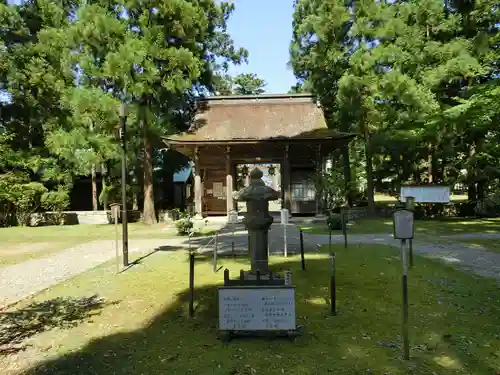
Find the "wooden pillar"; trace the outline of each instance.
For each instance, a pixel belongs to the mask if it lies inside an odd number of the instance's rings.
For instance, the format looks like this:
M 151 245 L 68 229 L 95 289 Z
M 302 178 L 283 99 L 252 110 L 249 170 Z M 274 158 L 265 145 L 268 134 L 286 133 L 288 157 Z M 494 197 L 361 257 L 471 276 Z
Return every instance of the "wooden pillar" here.
M 201 172 L 199 156 L 199 147 L 196 147 L 195 150 L 194 160 L 195 164 L 194 188 L 195 215 L 202 216 L 202 200 L 203 192 L 201 176 Z
M 316 148 L 316 158 L 315 173 L 320 173 L 322 176 L 323 172 L 323 161 L 321 155 L 321 146 L 319 143 Z M 315 194 L 316 208 L 316 215 L 318 215 L 322 214 L 321 199 L 321 195 L 316 192 Z
M 227 215 L 234 209 L 233 194 L 233 177 L 232 170 L 231 149 L 229 145 L 226 148 L 226 199 Z
M 288 143 L 285 147 L 285 152 L 284 156 L 283 165 L 282 184 L 284 192 L 284 201 L 282 206 L 290 211 L 291 211 L 291 171 L 289 159 L 289 147 Z

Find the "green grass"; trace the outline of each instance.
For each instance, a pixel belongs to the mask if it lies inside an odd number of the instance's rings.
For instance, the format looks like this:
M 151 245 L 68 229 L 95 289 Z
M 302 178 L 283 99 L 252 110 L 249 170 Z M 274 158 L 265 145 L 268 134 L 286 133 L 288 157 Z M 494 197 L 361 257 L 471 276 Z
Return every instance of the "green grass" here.
M 500 253 L 500 239 L 459 239 L 459 242 L 464 243 L 464 244 L 472 249 L 479 248 L 485 248 L 493 252 Z
M 188 297 L 188 266 L 186 252 L 156 253 L 122 274 L 115 275 L 113 264 L 106 264 L 50 289 L 12 308 L 21 314 L 30 310 L 30 303 L 46 301 L 63 304 L 61 297 L 74 298 L 98 294 L 108 302 L 92 310 L 92 314 L 72 328 L 60 328 L 62 320 L 58 314 L 67 316 L 68 308 L 52 308 L 53 319 L 46 318 L 44 331 L 26 339 L 31 346 L 20 352 L 3 358 L 8 370 L 1 374 L 10 375 L 9 364 L 28 368 L 26 374 L 153 374 L 213 374 L 218 375 L 241 374 L 291 374 L 295 375 L 318 374 L 462 374 L 485 375 L 500 371 L 500 302 L 497 282 L 462 273 L 449 266 L 419 257 L 409 277 L 411 361 L 403 361 L 399 337 L 401 330 L 401 265 L 397 250 L 381 245 L 351 246 L 346 250 L 337 246 L 338 316 L 329 315 L 328 295 L 329 261 L 326 254 L 307 255 L 307 272 L 300 271 L 300 258 L 272 258 L 272 265 L 275 271 L 291 269 L 296 290 L 297 323 L 304 326 L 304 335 L 293 341 L 278 339 L 239 339 L 226 344 L 217 339 L 217 309 L 216 288 L 223 278 L 222 271 L 214 275 L 210 259 L 198 260 L 196 267 L 196 312 L 194 320 L 187 317 Z M 221 259 L 222 264 L 236 276 L 241 268 L 248 268 L 246 260 Z M 28 328 L 19 323 L 9 329 L 17 330 L 29 329 L 30 319 L 26 319 Z
M 65 249 L 87 242 L 99 240 L 108 240 L 116 238 L 115 225 L 81 225 L 61 226 L 21 227 L 16 227 L 0 228 L 0 243 L 2 243 L 0 250 L 0 267 L 19 263 L 31 259 L 39 258 L 51 255 Z M 150 226 L 142 223 L 130 223 L 128 227 L 129 233 L 129 238 L 133 239 L 152 238 L 163 238 L 171 236 L 175 233 L 175 229 L 171 224 L 168 231 L 163 230 L 168 226 L 164 223 Z M 121 224 L 119 227 L 119 236 L 121 236 Z
M 449 235 L 456 233 L 479 233 L 500 233 L 500 219 L 496 218 L 492 219 L 473 219 L 451 218 L 452 219 L 434 220 L 415 220 L 415 234 Z M 376 219 L 368 219 L 354 220 L 348 224 L 348 234 L 368 234 L 393 233 L 393 223 L 391 218 L 378 218 Z M 326 224 L 301 226 L 303 231 L 315 233 L 329 233 Z M 334 231 L 334 233 L 340 233 L 340 231 Z

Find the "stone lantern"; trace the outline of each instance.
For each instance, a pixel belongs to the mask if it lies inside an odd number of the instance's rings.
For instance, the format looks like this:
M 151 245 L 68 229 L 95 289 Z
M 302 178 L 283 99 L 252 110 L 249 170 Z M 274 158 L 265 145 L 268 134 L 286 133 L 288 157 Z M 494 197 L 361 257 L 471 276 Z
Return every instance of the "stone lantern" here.
M 256 168 L 250 172 L 250 184 L 238 192 L 234 194 L 235 199 L 239 201 L 246 202 L 247 212 L 243 222 L 248 232 L 248 244 L 251 263 L 251 273 L 255 273 L 258 269 L 263 274 L 268 273 L 268 231 L 273 222 L 273 218 L 269 213 L 269 201 L 278 199 L 281 196 L 279 192 L 265 185 L 264 181 L 262 180 L 263 174 L 260 169 Z

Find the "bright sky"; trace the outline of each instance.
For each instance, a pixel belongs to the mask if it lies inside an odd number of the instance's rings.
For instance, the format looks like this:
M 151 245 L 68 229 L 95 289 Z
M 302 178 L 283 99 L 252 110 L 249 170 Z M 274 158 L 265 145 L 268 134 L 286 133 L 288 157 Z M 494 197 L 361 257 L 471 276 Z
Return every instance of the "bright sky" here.
M 228 20 L 228 31 L 237 46 L 246 48 L 249 52 L 249 63 L 241 66 L 231 67 L 229 72 L 232 76 L 241 73 L 255 73 L 260 78 L 264 79 L 267 83 L 266 92 L 271 93 L 287 93 L 291 86 L 296 83 L 292 70 L 287 65 L 289 58 L 289 46 L 292 36 L 292 22 L 293 0 L 234 0 L 235 10 Z

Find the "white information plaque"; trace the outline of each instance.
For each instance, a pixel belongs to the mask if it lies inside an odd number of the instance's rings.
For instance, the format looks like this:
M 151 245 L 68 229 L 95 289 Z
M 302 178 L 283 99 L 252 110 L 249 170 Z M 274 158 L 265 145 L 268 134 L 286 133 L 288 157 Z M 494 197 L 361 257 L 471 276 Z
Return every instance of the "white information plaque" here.
M 260 286 L 256 287 L 219 287 L 219 329 L 230 331 L 269 331 L 292 330 L 296 330 L 295 301 L 295 291 L 293 287 L 285 287 Z
M 406 202 L 406 197 L 414 197 L 417 203 L 450 203 L 450 186 L 444 186 L 421 185 L 419 186 L 402 186 L 400 190 L 400 198 L 401 202 Z

